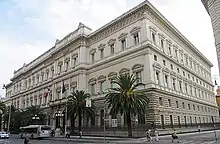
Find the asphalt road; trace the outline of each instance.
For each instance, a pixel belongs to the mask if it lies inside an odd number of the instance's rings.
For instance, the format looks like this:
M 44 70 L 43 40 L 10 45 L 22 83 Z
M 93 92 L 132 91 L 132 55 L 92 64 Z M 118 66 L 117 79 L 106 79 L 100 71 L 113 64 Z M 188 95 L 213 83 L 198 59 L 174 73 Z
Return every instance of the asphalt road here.
M 220 144 L 220 140 L 218 140 L 216 143 L 215 138 L 215 136 L 213 132 L 201 132 L 203 133 L 184 134 L 178 135 L 180 144 Z M 116 144 L 147 144 L 151 143 L 160 144 L 172 144 L 170 136 L 161 136 L 163 137 L 159 137 L 159 142 L 154 142 L 156 141 L 151 142 L 147 142 L 146 143 L 145 138 L 142 138 L 124 141 L 110 141 L 107 143 Z M 31 139 L 30 144 L 65 144 L 82 143 L 87 144 L 92 143 L 96 143 L 95 141 L 92 141 L 92 137 L 91 139 L 87 139 L 86 141 L 80 142 L 69 141 L 63 140 L 65 141 L 57 140 L 46 140 L 48 139 L 40 140 L 32 140 Z M 24 140 L 15 135 L 10 136 L 10 139 L 6 140 L 0 140 L 0 144 L 23 144 L 23 142 Z M 216 134 L 217 138 L 219 138 L 220 139 L 220 131 L 217 131 Z M 102 139 L 101 139 L 96 142 L 98 143 L 103 142 Z M 176 143 L 178 142 L 173 142 Z

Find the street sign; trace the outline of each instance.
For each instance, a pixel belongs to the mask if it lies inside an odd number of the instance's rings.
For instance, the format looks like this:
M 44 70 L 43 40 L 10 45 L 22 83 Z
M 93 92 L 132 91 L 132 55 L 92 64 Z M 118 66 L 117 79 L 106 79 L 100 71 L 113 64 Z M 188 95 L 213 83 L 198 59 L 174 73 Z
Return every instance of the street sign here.
M 112 127 L 117 127 L 118 126 L 117 123 L 117 119 L 112 119 Z
M 86 107 L 91 107 L 91 99 L 86 99 Z

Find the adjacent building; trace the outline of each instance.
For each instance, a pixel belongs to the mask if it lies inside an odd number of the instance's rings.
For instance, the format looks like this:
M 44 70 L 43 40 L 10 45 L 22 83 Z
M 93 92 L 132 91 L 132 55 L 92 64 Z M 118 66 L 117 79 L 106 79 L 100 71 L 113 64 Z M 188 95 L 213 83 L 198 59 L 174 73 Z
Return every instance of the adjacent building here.
M 6 85 L 6 103 L 11 104 L 20 109 L 24 109 L 32 105 L 38 105 L 42 107 L 47 115 L 47 123 L 54 127 L 67 125 L 72 127 L 77 125 L 77 121 L 72 116 L 68 116 L 68 120 L 65 124 L 65 116 L 61 118 L 55 114 L 62 112 L 65 115 L 65 98 L 72 90 L 84 90 L 92 94 L 92 101 L 96 107 L 94 119 L 83 119 L 83 126 L 95 126 L 99 127 L 104 125 L 104 107 L 108 113 L 105 116 L 107 126 L 111 126 L 112 119 L 117 119 L 118 127 L 126 125 L 125 117 L 120 115 L 114 116 L 109 115 L 104 103 L 104 96 L 107 88 L 116 86 L 111 81 L 119 75 L 128 73 L 136 75 L 145 86 L 139 88 L 146 91 L 150 101 L 147 114 L 144 116 L 136 116 L 137 124 L 145 125 L 152 123 L 161 128 L 177 126 L 186 126 L 209 123 L 213 120 L 218 123 L 218 109 L 215 98 L 211 76 L 211 71 L 212 63 L 195 47 L 151 4 L 147 0 L 140 4 L 97 30 L 93 31 L 85 25 L 80 22 L 77 29 L 70 33 L 61 40 L 56 40 L 54 46 L 34 60 L 15 71 L 10 83 Z M 62 86 L 66 88 L 66 92 L 62 94 Z
M 219 68 L 219 73 L 220 71 L 220 0 L 202 0 L 202 2 L 208 13 L 211 19 L 213 31 L 215 39 L 215 43 L 217 55 L 218 64 Z

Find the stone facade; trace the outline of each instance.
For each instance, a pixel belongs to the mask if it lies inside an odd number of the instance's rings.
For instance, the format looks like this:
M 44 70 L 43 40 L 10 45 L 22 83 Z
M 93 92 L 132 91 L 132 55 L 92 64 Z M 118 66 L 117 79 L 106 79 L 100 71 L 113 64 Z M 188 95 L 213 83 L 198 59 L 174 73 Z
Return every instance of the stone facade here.
M 57 40 L 54 46 L 30 63 L 15 71 L 10 84 L 6 85 L 6 104 L 12 104 L 16 107 L 22 109 L 32 105 L 39 105 L 44 109 L 48 116 L 47 123 L 56 128 L 58 119 L 54 116 L 58 111 L 65 112 L 65 98 L 72 90 L 84 90 L 92 94 L 92 99 L 96 108 L 96 118 L 91 120 L 83 119 L 83 126 L 103 126 L 104 109 L 106 105 L 103 98 L 106 88 L 113 87 L 111 80 L 120 74 L 125 73 L 135 74 L 145 86 L 140 88 L 148 93 L 150 100 L 147 116 L 137 116 L 137 123 L 142 124 L 154 123 L 161 126 L 168 125 L 210 123 L 212 116 L 217 123 L 218 119 L 218 110 L 213 89 L 211 78 L 211 68 L 213 65 L 170 23 L 147 1 L 145 1 L 94 32 L 84 24 L 80 23 L 77 29 L 66 36 L 61 40 Z M 62 118 L 59 124 L 62 126 L 66 124 L 70 126 L 77 126 L 77 121 L 70 117 L 67 123 Z M 119 121 L 118 126 L 123 126 L 126 122 L 123 116 L 118 115 L 113 118 Z M 107 113 L 105 117 L 107 119 L 106 124 L 111 127 L 111 122 L 112 116 L 108 115 L 108 109 L 106 108 Z M 63 82 L 67 90 L 63 95 L 61 92 Z M 45 95 L 49 88 L 51 94 Z
M 219 70 L 220 73 L 220 0 L 202 0 L 203 3 L 211 19 L 213 31 L 215 39 L 215 43 L 217 55 Z

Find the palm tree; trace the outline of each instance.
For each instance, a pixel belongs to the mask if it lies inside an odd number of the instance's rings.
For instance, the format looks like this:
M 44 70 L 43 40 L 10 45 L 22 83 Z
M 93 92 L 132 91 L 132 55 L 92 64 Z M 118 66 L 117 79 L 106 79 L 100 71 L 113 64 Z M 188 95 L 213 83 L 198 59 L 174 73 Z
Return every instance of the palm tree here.
M 89 99 L 90 98 L 90 94 L 85 92 L 86 91 L 80 90 L 81 91 L 75 90 L 77 91 L 73 91 L 68 97 L 68 110 L 69 114 L 74 116 L 75 117 L 79 116 L 78 117 L 78 123 L 79 121 L 78 127 L 78 131 L 81 132 L 82 119 L 85 115 L 89 117 L 90 117 L 94 116 L 94 112 L 92 107 L 86 107 L 86 99 Z
M 39 107 L 41 106 L 32 106 L 27 108 L 26 107 L 25 111 L 22 112 L 22 115 L 24 115 L 25 119 L 24 118 L 25 122 L 24 121 L 25 125 L 29 125 L 34 123 L 32 122 L 35 121 L 31 118 L 35 117 L 36 114 L 38 118 L 39 116 L 39 123 L 43 123 L 44 119 L 45 121 L 46 116 L 43 112 L 41 108 Z
M 121 75 L 117 77 L 113 82 L 114 83 L 117 85 L 116 88 L 110 88 L 109 91 L 106 96 L 106 100 L 110 109 L 110 114 L 113 115 L 117 115 L 119 112 L 122 116 L 123 114 L 126 116 L 128 131 L 128 137 L 132 137 L 131 118 L 131 116 L 141 115 L 145 115 L 149 101 L 148 97 L 146 95 L 143 91 L 137 90 L 138 87 L 145 84 L 141 83 L 139 83 L 137 78 L 135 76 L 131 75 Z

